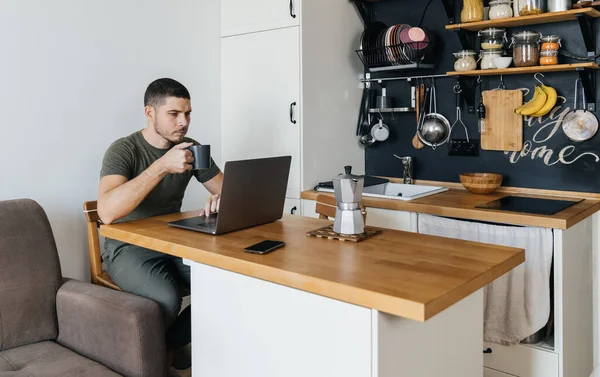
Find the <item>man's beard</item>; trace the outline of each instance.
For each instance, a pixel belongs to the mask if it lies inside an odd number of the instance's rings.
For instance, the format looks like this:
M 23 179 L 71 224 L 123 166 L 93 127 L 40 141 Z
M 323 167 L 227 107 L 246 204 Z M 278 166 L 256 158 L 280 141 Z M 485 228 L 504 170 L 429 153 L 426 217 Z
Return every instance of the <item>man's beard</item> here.
M 155 122 L 154 127 L 156 131 L 160 136 L 174 144 L 177 144 L 182 142 L 185 136 L 186 135 L 168 135 L 162 128 L 159 124 Z

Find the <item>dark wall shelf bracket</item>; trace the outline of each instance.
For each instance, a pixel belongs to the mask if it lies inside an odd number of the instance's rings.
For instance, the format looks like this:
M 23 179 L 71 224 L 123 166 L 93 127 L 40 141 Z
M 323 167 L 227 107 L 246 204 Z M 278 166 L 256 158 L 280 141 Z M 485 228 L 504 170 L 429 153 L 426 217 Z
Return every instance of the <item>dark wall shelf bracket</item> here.
M 455 4 L 455 0 L 442 0 L 448 17 L 448 23 L 450 24 L 454 24 L 455 22 L 456 9 Z
M 470 32 L 462 29 L 458 29 L 455 31 L 457 34 L 460 42 L 463 49 L 466 50 L 473 50 L 474 48 L 474 38 L 476 33 Z
M 467 106 L 467 110 L 469 114 L 474 114 L 475 112 L 476 83 L 477 78 L 475 77 L 462 76 L 458 78 L 458 80 L 463 94 L 462 96 L 466 102 Z
M 596 71 L 592 70 L 582 69 L 578 70 L 581 80 L 585 94 L 587 103 L 585 105 L 587 110 L 594 112 L 596 111 Z
M 351 0 L 358 12 L 362 20 L 365 27 L 370 23 L 371 23 L 371 16 L 372 12 L 369 6 L 365 4 L 362 0 Z
M 594 29 L 594 19 L 582 14 L 577 16 L 582 35 L 586 48 L 588 57 L 592 57 L 596 55 L 596 41 Z

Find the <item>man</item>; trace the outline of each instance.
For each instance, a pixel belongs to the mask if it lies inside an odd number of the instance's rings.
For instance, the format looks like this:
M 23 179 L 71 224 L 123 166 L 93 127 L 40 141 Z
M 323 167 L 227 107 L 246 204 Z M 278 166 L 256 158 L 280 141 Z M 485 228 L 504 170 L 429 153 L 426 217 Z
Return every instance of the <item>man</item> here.
M 146 90 L 144 100 L 147 128 L 113 142 L 104 155 L 98 194 L 98 213 L 102 221 L 107 224 L 172 213 L 180 211 L 185 190 L 192 175 L 211 192 L 200 215 L 208 215 L 218 211 L 223 174 L 212 160 L 211 168 L 192 171 L 193 154 L 187 149 L 198 142 L 185 137 L 189 127 L 191 111 L 190 94 L 182 84 L 169 78 L 162 78 L 151 83 Z M 190 284 L 190 268 L 183 264 L 182 259 L 110 239 L 106 239 L 103 259 L 107 265 L 107 271 L 115 283 L 124 291 L 152 299 L 160 304 L 165 319 L 166 337 L 169 359 L 173 355 L 187 355 L 175 365 L 179 369 L 187 369 L 191 363 L 186 347 L 191 342 L 191 316 L 189 307 L 179 314 L 182 304 L 181 287 Z

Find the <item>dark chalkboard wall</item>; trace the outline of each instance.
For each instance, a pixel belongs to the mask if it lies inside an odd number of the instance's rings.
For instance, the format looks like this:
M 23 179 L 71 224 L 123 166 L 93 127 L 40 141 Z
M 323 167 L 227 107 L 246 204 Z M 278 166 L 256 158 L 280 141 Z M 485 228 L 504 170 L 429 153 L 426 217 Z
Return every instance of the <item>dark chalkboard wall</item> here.
M 600 139 L 598 135 L 586 142 L 574 143 L 567 138 L 559 127 L 550 139 L 552 129 L 560 122 L 560 115 L 573 107 L 574 85 L 579 74 L 575 72 L 561 73 L 546 73 L 545 83 L 557 89 L 559 96 L 565 97 L 566 102 L 551 120 L 545 116 L 541 122 L 524 123 L 524 140 L 526 144 L 524 156 L 496 151 L 480 151 L 479 157 L 448 156 L 448 144 L 440 147 L 435 151 L 428 147 L 418 150 L 412 147 L 411 141 L 415 133 L 416 125 L 415 113 L 394 114 L 394 121 L 390 115 L 384 115 L 385 122 L 391 127 L 391 136 L 387 141 L 366 149 L 366 174 L 396 177 L 402 177 L 401 162 L 392 155 L 413 156 L 415 161 L 415 178 L 421 180 L 459 182 L 459 174 L 463 172 L 493 172 L 503 174 L 505 178 L 503 185 L 506 186 L 600 193 L 600 164 L 597 160 L 600 155 Z M 443 43 L 436 70 L 401 73 L 393 73 L 398 76 L 408 76 L 416 74 L 438 74 L 453 70 L 454 59 L 452 53 L 462 49 L 456 32 L 444 30 L 448 20 L 441 1 L 434 0 L 427 12 L 423 26 L 436 33 Z M 375 18 L 389 26 L 400 23 L 417 25 L 427 2 L 421 1 L 394 0 L 374 4 Z M 509 40 L 512 33 L 521 30 L 536 30 L 544 34 L 557 34 L 561 36 L 563 45 L 567 50 L 580 56 L 586 55 L 583 39 L 577 21 L 507 29 Z M 452 89 L 456 82 L 455 78 L 436 79 L 438 95 L 438 111 L 448 118 L 451 124 L 455 119 L 455 100 Z M 394 81 L 386 84 L 389 96 L 395 97 L 396 105 L 410 106 L 410 88 L 408 82 Z M 507 90 L 525 87 L 532 89 L 536 83 L 532 75 L 503 76 Z M 463 120 L 468 127 L 470 136 L 478 139 L 477 116 L 466 112 L 463 106 Z M 483 90 L 496 88 L 500 82 L 500 76 L 483 77 Z M 464 129 L 458 127 L 453 130 L 453 138 L 464 138 Z M 575 62 L 560 56 L 560 63 Z M 543 156 L 540 147 L 550 149 Z M 562 151 L 563 162 L 557 161 Z M 537 157 L 532 158 L 534 149 Z

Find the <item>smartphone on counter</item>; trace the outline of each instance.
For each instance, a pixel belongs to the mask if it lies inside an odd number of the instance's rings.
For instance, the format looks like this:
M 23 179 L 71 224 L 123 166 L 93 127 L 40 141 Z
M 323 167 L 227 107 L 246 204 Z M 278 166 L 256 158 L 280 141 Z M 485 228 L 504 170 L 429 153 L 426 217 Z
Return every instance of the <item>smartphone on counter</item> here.
M 285 244 L 284 242 L 271 240 L 266 240 L 248 247 L 243 250 L 246 252 L 256 254 L 266 254 L 284 246 Z

